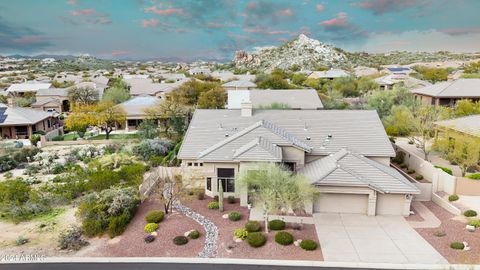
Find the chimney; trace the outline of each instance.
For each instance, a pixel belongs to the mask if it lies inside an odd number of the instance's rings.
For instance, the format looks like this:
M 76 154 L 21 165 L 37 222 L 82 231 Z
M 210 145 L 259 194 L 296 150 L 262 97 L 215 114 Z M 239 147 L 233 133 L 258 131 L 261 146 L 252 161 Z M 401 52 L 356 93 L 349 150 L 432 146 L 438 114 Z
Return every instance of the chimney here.
M 7 101 L 7 105 L 12 108 L 15 107 L 16 107 L 16 101 L 14 96 L 12 96 L 8 98 Z
M 252 116 L 252 112 L 253 108 L 252 102 L 248 101 L 241 103 L 241 116 L 244 117 L 250 117 Z

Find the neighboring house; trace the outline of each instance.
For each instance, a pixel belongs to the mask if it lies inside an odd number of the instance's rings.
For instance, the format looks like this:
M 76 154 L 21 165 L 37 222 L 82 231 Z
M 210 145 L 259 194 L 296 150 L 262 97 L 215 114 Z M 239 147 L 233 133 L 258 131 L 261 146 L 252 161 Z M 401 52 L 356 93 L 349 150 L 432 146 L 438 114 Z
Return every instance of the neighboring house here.
M 248 90 L 256 88 L 257 85 L 254 83 L 250 81 L 246 81 L 236 80 L 235 81 L 231 81 L 224 84 L 222 86 L 226 91 L 233 90 Z
M 168 93 L 180 86 L 188 80 L 184 80 L 173 83 L 155 83 L 149 78 L 146 79 L 142 78 L 134 78 L 130 79 L 123 79 L 129 86 L 130 94 L 133 96 L 143 96 L 147 95 L 161 98 L 165 98 Z
M 409 89 L 415 89 L 432 85 L 432 84 L 426 81 L 420 80 L 415 78 L 408 75 L 400 74 L 389 74 L 375 79 L 374 80 L 379 86 L 381 90 L 388 90 L 393 89 L 394 85 L 399 85 L 404 86 Z
M 22 95 L 28 92 L 33 93 L 34 93 L 41 89 L 47 89 L 51 87 L 51 84 L 49 83 L 40 82 L 36 81 L 26 81 L 28 82 L 15 84 L 10 85 L 6 91 L 9 93 L 13 94 Z
M 231 80 L 248 81 L 254 81 L 255 79 L 255 75 L 249 74 L 234 74 L 233 72 L 229 71 L 215 71 L 211 73 L 211 76 L 224 82 L 233 81 Z
M 375 68 L 367 67 L 363 66 L 359 66 L 354 68 L 354 75 L 358 77 L 367 76 L 369 76 L 374 75 L 378 73 L 378 70 Z
M 458 80 L 446 82 L 440 82 L 429 86 L 411 90 L 416 99 L 421 101 L 425 104 L 437 105 L 446 106 L 454 106 L 458 100 L 467 99 L 475 101 L 480 101 L 480 79 L 458 79 Z
M 474 137 L 480 137 L 480 115 L 471 115 L 454 119 L 439 121 L 435 122 L 435 126 L 437 133 L 451 132 L 458 133 Z
M 390 141 L 376 112 L 367 110 L 252 110 L 252 104 L 244 103 L 240 110 L 196 110 L 191 121 L 178 155 L 183 167 L 189 171 L 194 184 L 204 187 L 207 195 L 212 197 L 218 194 L 218 185 L 222 185 L 226 196 L 239 196 L 242 206 L 246 206 L 249 199 L 248 191 L 236 182 L 236 176 L 242 171 L 251 169 L 255 162 L 273 162 L 281 164 L 295 172 L 307 176 L 313 185 L 319 187 L 320 194 L 306 212 L 360 213 L 370 215 L 397 215 L 408 216 L 413 195 L 421 193 L 418 189 L 390 166 L 390 158 L 395 156 L 395 152 Z
M 190 75 L 210 75 L 211 73 L 210 69 L 206 68 L 194 67 L 196 68 L 193 68 L 188 71 Z
M 68 90 L 65 88 L 49 88 L 47 89 L 41 89 L 37 91 L 36 96 L 36 101 L 31 106 L 32 108 L 45 111 L 52 112 L 54 111 L 59 113 L 68 112 L 70 109 L 70 105 L 68 97 Z
M 160 78 L 159 82 L 162 83 L 167 83 L 178 82 L 186 79 L 186 78 L 185 74 L 181 73 L 161 73 L 156 76 Z
M 313 110 L 322 109 L 323 105 L 315 89 L 297 89 L 275 90 L 261 90 L 258 89 L 254 90 L 232 90 L 228 91 L 228 100 L 227 109 L 241 109 L 242 103 L 248 102 L 252 103 L 253 108 L 259 108 L 271 106 L 276 104 L 279 105 L 287 105 L 290 109 L 299 110 Z
M 141 122 L 148 117 L 147 111 L 159 105 L 161 101 L 159 98 L 150 96 L 138 96 L 129 100 L 117 105 L 119 107 L 123 109 L 127 113 L 126 122 L 122 127 L 127 131 L 136 130 Z
M 32 134 L 37 131 L 43 131 L 47 132 L 59 127 L 60 125 L 54 113 L 45 112 L 28 108 L 10 107 L 0 103 L 0 125 L 1 137 L 7 139 L 27 139 L 31 138 Z
M 311 73 L 308 77 L 310 79 L 333 79 L 342 77 L 346 77 L 350 76 L 350 74 L 343 70 L 339 69 L 330 69 L 332 70 L 322 71 L 315 71 Z
M 88 82 L 83 82 L 77 83 L 67 89 L 67 93 L 70 88 L 89 88 L 96 89 L 98 92 L 100 101 L 102 99 L 103 95 L 104 92 L 107 87 L 107 85 L 106 84 L 98 83 L 90 81 L 86 81 Z
M 396 66 L 391 66 L 384 69 L 383 72 L 386 72 L 390 74 L 401 75 L 409 75 L 417 72 L 408 67 Z

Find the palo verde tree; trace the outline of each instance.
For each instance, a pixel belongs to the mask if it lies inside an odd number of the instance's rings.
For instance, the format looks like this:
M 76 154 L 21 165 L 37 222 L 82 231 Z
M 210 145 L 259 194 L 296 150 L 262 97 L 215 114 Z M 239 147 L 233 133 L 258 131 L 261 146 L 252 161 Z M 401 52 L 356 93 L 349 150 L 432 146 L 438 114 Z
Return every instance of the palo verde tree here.
M 249 193 L 253 198 L 255 204 L 263 209 L 266 233 L 268 233 L 268 215 L 277 214 L 280 212 L 290 212 L 305 211 L 307 206 L 310 205 L 318 191 L 315 187 L 312 186 L 304 176 L 292 173 L 283 167 L 273 163 L 258 163 L 250 169 L 241 171 L 237 179 L 238 183 L 243 189 L 247 189 Z
M 474 166 L 480 162 L 480 140 L 476 137 L 458 133 L 454 132 L 447 132 L 440 135 L 435 141 L 434 145 L 434 149 L 439 151 L 443 156 L 453 164 L 457 164 L 460 168 L 462 172 L 462 176 L 466 176 L 465 175 L 468 169 Z
M 120 107 L 115 105 L 111 102 L 99 102 L 95 107 L 95 117 L 96 125 L 105 131 L 107 141 L 109 138 L 110 134 L 114 129 L 114 128 L 120 124 L 125 123 L 126 119 L 126 112 Z
M 68 89 L 68 93 L 67 94 L 69 99 L 72 104 L 76 104 L 85 105 L 92 104 L 96 103 L 99 99 L 99 91 L 91 87 L 72 87 Z

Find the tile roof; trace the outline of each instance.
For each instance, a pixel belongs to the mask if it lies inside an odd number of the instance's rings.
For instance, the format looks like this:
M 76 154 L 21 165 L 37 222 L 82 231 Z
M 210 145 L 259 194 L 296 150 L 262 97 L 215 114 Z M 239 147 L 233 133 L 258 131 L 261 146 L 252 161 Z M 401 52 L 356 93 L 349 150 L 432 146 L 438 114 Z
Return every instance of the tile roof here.
M 469 115 L 471 116 L 467 116 L 454 119 L 439 121 L 435 122 L 435 125 L 442 127 L 447 128 L 461 132 L 467 134 L 480 137 L 480 115 Z
M 34 124 L 49 117 L 53 116 L 53 113 L 46 112 L 29 108 L 12 107 L 4 106 L 1 108 L 5 108 L 0 116 L 1 119 L 4 119 L 4 121 L 0 123 L 0 126 L 29 125 Z
M 118 106 L 122 108 L 127 114 L 127 117 L 141 116 L 145 116 L 147 114 L 146 110 L 150 109 L 158 105 L 161 101 L 159 98 L 150 96 L 138 96 L 117 105 Z
M 271 105 L 275 103 L 282 104 L 286 104 L 293 109 L 310 109 L 314 110 L 322 108 L 324 107 L 315 89 L 290 89 L 268 90 L 255 89 L 251 90 L 228 90 L 228 103 L 227 107 L 230 109 L 240 109 L 242 102 L 250 100 L 254 108 L 258 108 Z
M 246 80 L 234 80 L 236 81 L 231 81 L 226 83 L 221 86 L 226 87 L 230 87 L 247 88 L 251 88 L 256 87 L 256 84 L 250 81 Z
M 272 143 L 266 139 L 262 137 L 257 137 L 236 150 L 233 155 L 233 159 L 237 161 L 245 161 L 256 162 L 261 161 L 278 162 L 282 162 L 282 148 Z
M 480 79 L 459 79 L 454 81 L 444 82 L 437 83 L 430 86 L 425 87 L 412 90 L 411 93 L 435 97 L 465 98 L 480 98 Z
M 45 89 L 51 87 L 51 83 L 45 83 L 34 81 L 30 81 L 28 82 L 17 84 L 13 84 L 5 91 L 10 92 L 35 92 L 39 90 L 40 89 Z
M 197 109 L 194 114 L 179 153 L 179 159 L 188 159 L 207 158 L 211 160 L 232 160 L 233 153 L 242 146 L 258 137 L 262 137 L 277 145 L 295 145 L 300 148 L 310 150 L 310 155 L 327 155 L 338 151 L 344 147 L 366 156 L 393 157 L 395 153 L 376 111 L 366 110 L 254 110 L 252 117 L 241 117 L 241 110 L 207 110 Z
M 65 88 L 48 88 L 46 89 L 39 89 L 36 94 L 36 96 L 61 96 L 65 97 L 68 96 L 68 90 Z
M 159 93 L 168 93 L 183 84 L 188 80 L 183 80 L 173 83 L 153 83 L 151 78 L 146 79 L 142 78 L 133 78 L 131 79 L 123 79 L 130 87 L 130 91 L 131 95 L 136 96 L 145 95 L 149 95 L 153 96 Z
M 317 186 L 358 186 L 368 187 L 381 193 L 408 194 L 419 194 L 420 192 L 416 186 L 414 185 L 396 170 L 360 155 L 342 148 L 337 152 L 326 157 L 316 160 L 305 165 L 306 166 L 297 172 L 306 176 Z

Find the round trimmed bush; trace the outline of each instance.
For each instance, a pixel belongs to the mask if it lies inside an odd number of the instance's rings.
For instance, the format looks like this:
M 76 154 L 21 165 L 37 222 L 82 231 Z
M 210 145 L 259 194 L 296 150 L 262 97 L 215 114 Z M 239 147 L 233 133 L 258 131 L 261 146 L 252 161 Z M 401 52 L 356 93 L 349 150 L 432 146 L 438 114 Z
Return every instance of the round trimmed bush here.
M 472 217 L 477 216 L 477 212 L 473 210 L 467 210 L 464 212 L 464 216 L 468 217 Z
M 466 247 L 465 246 L 462 242 L 452 242 L 450 245 L 450 247 L 453 249 L 462 250 Z
M 417 180 L 422 180 L 425 178 L 421 175 L 418 175 L 414 178 Z
M 399 165 L 401 166 L 399 167 L 403 168 L 407 168 L 407 165 L 404 163 L 403 163 Z
M 189 238 L 194 239 L 198 239 L 200 236 L 200 232 L 197 230 L 193 230 L 195 231 L 191 231 L 188 235 Z
M 279 231 L 281 232 L 277 232 L 275 236 L 275 241 L 279 244 L 284 245 L 288 245 L 292 244 L 294 240 L 293 235 L 289 233 L 284 231 Z
M 413 169 L 408 169 L 407 172 L 409 174 L 414 174 L 415 172 L 415 170 Z
M 150 243 L 154 241 L 155 239 L 156 238 L 152 235 L 149 235 L 144 238 L 145 243 Z
M 263 246 L 266 242 L 267 239 L 266 238 L 261 232 L 252 232 L 254 233 L 249 233 L 246 238 L 247 241 L 250 246 L 255 248 Z
M 234 204 L 236 201 L 235 197 L 233 196 L 228 196 L 227 198 L 227 202 L 230 204 Z
M 149 223 L 145 225 L 144 230 L 145 232 L 150 233 L 151 233 L 158 229 L 158 224 L 156 223 Z
M 450 201 L 457 201 L 459 198 L 459 196 L 455 194 L 451 195 L 448 197 L 449 202 Z
M 245 240 L 248 235 L 248 231 L 247 230 L 243 228 L 238 228 L 240 229 L 235 229 L 234 234 L 235 238 L 236 238 L 240 239 Z
M 184 236 L 177 236 L 173 239 L 173 243 L 176 245 L 184 245 L 188 243 L 188 238 Z
M 165 215 L 166 214 L 162 211 L 150 211 L 146 214 L 145 219 L 147 223 L 158 223 L 162 221 Z
M 229 220 L 234 221 L 239 221 L 241 218 L 241 214 L 237 212 L 230 212 L 228 216 Z
M 209 210 L 210 209 L 219 209 L 219 203 L 216 201 L 211 201 L 213 202 L 209 202 L 207 206 Z
M 478 219 L 474 219 L 470 221 L 469 222 L 468 224 L 477 228 L 480 228 L 480 220 Z
M 271 230 L 284 230 L 286 225 L 284 221 L 280 220 L 276 219 L 278 220 L 272 220 L 268 222 L 268 228 Z
M 315 250 L 317 247 L 317 243 L 315 241 L 311 240 L 302 240 L 300 244 L 300 247 L 305 250 L 312 251 L 310 250 Z
M 259 222 L 255 221 L 250 221 L 245 224 L 245 228 L 247 231 L 248 232 L 259 232 L 261 230 L 261 226 Z

